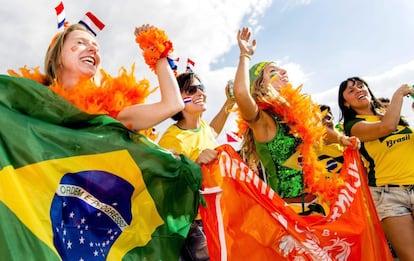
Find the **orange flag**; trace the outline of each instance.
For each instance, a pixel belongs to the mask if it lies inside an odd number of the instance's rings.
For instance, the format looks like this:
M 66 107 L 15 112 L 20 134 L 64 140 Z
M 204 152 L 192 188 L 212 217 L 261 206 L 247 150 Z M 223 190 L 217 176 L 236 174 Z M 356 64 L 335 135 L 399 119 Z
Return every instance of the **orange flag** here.
M 358 152 L 348 147 L 344 153 L 344 164 L 340 175 L 350 175 L 348 182 L 337 196 L 337 200 L 331 204 L 328 216 L 301 216 L 297 214 L 269 187 L 256 175 L 248 167 L 230 145 L 225 144 L 216 149 L 219 153 L 219 159 L 203 167 L 203 194 L 206 202 L 206 206 L 200 206 L 200 211 L 206 233 L 211 260 L 217 261 L 230 260 L 247 260 L 251 261 L 260 260 L 370 260 L 393 260 L 383 233 L 367 184 L 364 170 L 361 164 Z

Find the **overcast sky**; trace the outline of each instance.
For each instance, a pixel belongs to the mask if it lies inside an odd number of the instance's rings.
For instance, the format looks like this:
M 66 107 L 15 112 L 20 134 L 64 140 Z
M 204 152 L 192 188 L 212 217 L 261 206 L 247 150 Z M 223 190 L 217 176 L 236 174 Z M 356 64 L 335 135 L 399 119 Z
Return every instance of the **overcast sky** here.
M 185 71 L 187 56 L 196 62 L 195 70 L 201 77 L 207 87 L 208 109 L 203 117 L 210 121 L 224 102 L 224 89 L 227 79 L 233 79 L 238 60 L 237 31 L 242 26 L 250 26 L 259 45 L 251 63 L 267 60 L 277 61 L 286 68 L 294 85 L 304 84 L 303 90 L 313 96 L 315 102 L 329 104 L 334 110 L 335 115 L 338 119 L 337 87 L 341 81 L 351 76 L 360 76 L 367 80 L 376 96 L 391 97 L 395 89 L 403 83 L 414 84 L 414 1 L 410 0 L 273 0 L 138 0 L 63 0 L 67 20 L 72 23 L 78 22 L 87 11 L 91 11 L 107 25 L 97 38 L 101 47 L 102 67 L 114 76 L 122 65 L 128 68 L 136 62 L 136 78 L 149 78 L 152 85 L 158 86 L 153 74 L 145 65 L 133 35 L 134 27 L 144 24 L 153 24 L 166 31 L 174 45 L 176 57 L 180 57 L 179 71 Z M 52 37 L 57 31 L 55 8 L 59 1 L 53 0 L 16 0 L 10 1 L 0 0 L 0 29 L 2 35 L 0 43 L 0 73 L 5 74 L 8 69 L 16 69 L 24 65 L 42 68 L 45 51 Z M 403 113 L 413 126 L 414 114 L 411 109 L 411 98 L 407 98 L 404 103 Z M 234 116 L 231 116 L 223 132 L 235 129 Z M 156 128 L 161 132 L 172 122 L 168 120 Z M 149 100 L 158 100 L 157 94 L 153 94 Z

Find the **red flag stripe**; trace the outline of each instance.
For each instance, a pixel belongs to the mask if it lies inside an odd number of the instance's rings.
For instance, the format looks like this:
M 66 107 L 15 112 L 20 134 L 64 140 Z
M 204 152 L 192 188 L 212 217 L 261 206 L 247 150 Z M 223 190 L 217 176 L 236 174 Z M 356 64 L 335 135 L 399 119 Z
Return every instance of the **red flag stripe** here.
M 79 23 L 84 25 L 86 27 L 96 36 L 105 26 L 95 15 L 90 12 L 87 12 L 82 20 L 79 21 Z
M 58 29 L 62 27 L 65 23 L 66 19 L 65 17 L 64 6 L 62 1 L 60 1 L 58 5 L 55 8 L 56 13 L 57 17 L 57 25 Z
M 56 13 L 58 15 L 59 15 L 64 11 L 64 7 L 63 2 L 61 2 L 58 4 L 59 5 L 55 7 Z

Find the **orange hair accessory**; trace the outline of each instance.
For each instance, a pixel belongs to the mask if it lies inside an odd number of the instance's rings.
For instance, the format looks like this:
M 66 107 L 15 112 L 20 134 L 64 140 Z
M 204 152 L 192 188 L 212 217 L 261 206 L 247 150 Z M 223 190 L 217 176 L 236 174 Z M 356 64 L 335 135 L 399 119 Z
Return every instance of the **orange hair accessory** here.
M 151 28 L 151 29 L 144 31 L 137 35 L 135 39 L 138 44 L 143 51 L 143 56 L 146 63 L 150 68 L 151 70 L 155 71 L 155 66 L 157 62 L 160 58 L 165 58 L 173 51 L 173 47 L 172 43 L 168 38 L 164 31 L 157 28 Z

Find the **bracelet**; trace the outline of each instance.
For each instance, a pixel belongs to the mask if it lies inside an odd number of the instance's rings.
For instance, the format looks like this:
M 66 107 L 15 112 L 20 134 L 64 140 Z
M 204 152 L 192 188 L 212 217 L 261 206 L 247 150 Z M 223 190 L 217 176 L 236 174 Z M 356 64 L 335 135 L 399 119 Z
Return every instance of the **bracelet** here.
M 240 59 L 241 57 L 245 57 L 249 59 L 250 61 L 252 57 L 252 56 L 246 53 L 241 53 L 240 55 Z
M 232 112 L 234 104 L 230 104 L 232 105 L 226 105 L 225 108 L 225 113 L 228 114 L 231 112 Z

